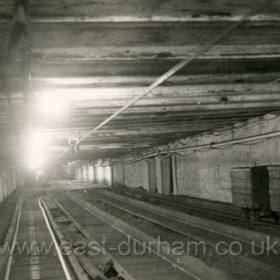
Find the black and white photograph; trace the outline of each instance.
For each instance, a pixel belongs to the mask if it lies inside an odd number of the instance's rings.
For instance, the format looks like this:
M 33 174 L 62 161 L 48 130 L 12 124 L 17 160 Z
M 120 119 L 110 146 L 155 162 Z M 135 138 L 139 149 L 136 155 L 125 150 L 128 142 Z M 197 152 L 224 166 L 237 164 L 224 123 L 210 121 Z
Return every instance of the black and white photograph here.
M 0 280 L 280 280 L 280 0 L 0 0 Z

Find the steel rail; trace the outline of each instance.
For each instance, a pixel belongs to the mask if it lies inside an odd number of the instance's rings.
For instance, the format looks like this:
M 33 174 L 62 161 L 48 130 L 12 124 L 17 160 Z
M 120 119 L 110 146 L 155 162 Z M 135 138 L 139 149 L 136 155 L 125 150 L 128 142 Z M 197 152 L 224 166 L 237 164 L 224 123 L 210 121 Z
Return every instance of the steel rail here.
M 20 203 L 19 210 L 18 210 L 16 226 L 15 231 L 13 237 L 11 253 L 10 252 L 8 260 L 5 273 L 4 280 L 9 280 L 10 276 L 11 269 L 13 260 L 13 254 L 15 249 L 18 233 L 19 229 L 19 225 L 21 216 L 22 205 L 23 201 L 21 199 Z
M 83 209 L 87 212 L 96 217 L 119 232 L 123 234 L 129 238 L 131 238 L 137 242 L 138 244 L 147 248 L 156 255 L 173 266 L 174 267 L 188 275 L 192 278 L 196 280 L 200 280 L 201 279 L 186 269 L 182 266 L 169 259 L 162 254 L 144 244 L 139 240 L 128 233 L 119 226 L 110 223 L 104 218 L 99 214 L 90 209 L 86 204 L 82 204 L 82 201 L 75 199 L 71 194 L 69 197 L 69 191 L 68 193 L 68 198 L 78 205 L 79 207 Z
M 41 203 L 41 198 L 39 198 L 38 203 L 41 210 L 43 214 L 44 218 L 46 224 L 53 241 L 59 258 L 61 264 L 67 280 L 73 280 L 73 279 L 67 265 L 65 260 L 62 254 L 62 252 L 60 248 L 54 233 L 51 227 L 48 219 L 44 209 Z

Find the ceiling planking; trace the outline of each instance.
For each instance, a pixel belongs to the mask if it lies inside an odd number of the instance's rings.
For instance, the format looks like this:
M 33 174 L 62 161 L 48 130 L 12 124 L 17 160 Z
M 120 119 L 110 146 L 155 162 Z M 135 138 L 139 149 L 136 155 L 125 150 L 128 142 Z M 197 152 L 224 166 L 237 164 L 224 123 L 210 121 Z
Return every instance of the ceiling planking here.
M 35 128 L 52 136 L 53 146 L 50 152 L 56 154 L 67 147 L 67 132 L 78 131 L 82 135 L 100 123 L 133 98 L 139 94 L 157 78 L 181 60 L 192 57 L 200 50 L 212 42 L 249 12 L 263 5 L 265 1 L 201 0 L 184 1 L 180 0 L 143 0 L 126 1 L 122 0 L 85 1 L 66 0 L 53 3 L 46 1 L 29 1 L 30 23 L 28 27 L 32 49 L 30 74 L 34 99 L 44 92 L 62 98 L 69 107 L 66 118 L 49 120 L 41 116 L 35 106 L 33 113 L 33 124 Z M 66 158 L 118 157 L 125 154 L 167 143 L 176 139 L 212 130 L 254 117 L 278 110 L 280 104 L 279 85 L 274 81 L 280 77 L 280 1 L 275 1 L 260 13 L 251 16 L 240 26 L 211 49 L 193 61 L 139 102 L 85 140 L 78 155 L 67 154 Z M 20 139 L 24 137 L 27 109 L 23 99 L 26 73 L 23 73 L 21 50 L 19 46 L 12 54 L 12 59 L 7 59 L 8 44 L 13 22 L 13 0 L 5 0 L 0 5 L 0 139 Z M 13 141 L 13 149 L 16 150 L 18 141 Z M 6 96 L 10 96 L 11 102 L 8 102 Z
M 91 17 L 94 19 L 102 17 L 125 17 L 129 18 L 133 17 L 146 18 L 150 18 L 154 16 L 169 17 L 184 17 L 189 16 L 193 18 L 203 17 L 204 15 L 211 16 L 230 17 L 242 15 L 246 13 L 251 9 L 263 4 L 263 0 L 257 0 L 245 2 L 242 0 L 192 0 L 188 1 L 180 0 L 133 0 L 129 1 L 125 0 L 78 0 L 58 0 L 54 2 L 50 2 L 46 0 L 31 0 L 30 3 L 30 13 L 32 17 L 41 18 L 55 18 L 68 17 L 83 18 Z M 3 0 L 1 3 L 1 14 L 3 18 L 8 18 L 12 16 L 13 10 L 13 0 Z M 264 15 L 278 15 L 279 2 L 275 1 L 266 11 Z

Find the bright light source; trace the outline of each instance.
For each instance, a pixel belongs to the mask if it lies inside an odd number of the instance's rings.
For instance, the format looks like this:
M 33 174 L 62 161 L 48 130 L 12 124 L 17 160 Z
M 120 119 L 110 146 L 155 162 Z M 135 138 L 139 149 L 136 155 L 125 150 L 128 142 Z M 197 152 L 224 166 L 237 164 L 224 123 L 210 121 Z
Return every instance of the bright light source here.
M 46 134 L 38 133 L 30 133 L 30 135 L 28 136 L 25 148 L 25 152 L 24 156 L 26 160 L 27 166 L 29 169 L 36 170 L 41 169 L 47 160 L 48 158 L 49 139 Z
M 36 174 L 38 175 L 36 176 L 40 176 L 39 177 L 43 175 L 44 173 L 44 171 L 42 170 L 38 170 Z
M 39 113 L 49 118 L 57 118 L 65 115 L 66 109 L 65 99 L 58 97 L 52 93 L 44 93 L 42 92 L 37 94 L 37 96 L 35 100 L 35 104 L 37 108 Z
M 34 155 L 29 156 L 28 163 L 27 161 L 27 166 L 29 169 L 36 170 L 41 169 L 43 167 L 45 160 L 44 156 L 41 154 L 36 154 L 38 155 L 32 154 Z

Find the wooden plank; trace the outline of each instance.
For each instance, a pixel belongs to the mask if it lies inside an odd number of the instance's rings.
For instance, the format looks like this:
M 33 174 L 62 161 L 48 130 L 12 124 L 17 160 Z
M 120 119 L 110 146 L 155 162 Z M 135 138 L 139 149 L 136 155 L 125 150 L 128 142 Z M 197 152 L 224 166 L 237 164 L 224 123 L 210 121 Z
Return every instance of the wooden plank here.
M 279 83 L 244 83 L 222 84 L 185 85 L 161 86 L 157 88 L 150 94 L 142 99 L 146 102 L 152 102 L 153 100 L 159 103 L 164 100 L 174 100 L 175 103 L 177 98 L 180 103 L 180 98 L 184 98 L 187 103 L 189 99 L 194 99 L 196 103 L 195 98 L 201 98 L 202 103 L 204 98 L 206 99 L 216 98 L 215 101 L 225 95 L 229 97 L 229 100 L 237 101 L 241 98 L 251 100 L 250 98 L 265 99 L 275 98 L 279 92 Z M 141 92 L 146 88 L 144 87 L 107 87 L 97 88 L 93 87 L 57 88 L 50 88 L 48 93 L 48 87 L 37 88 L 34 92 L 35 99 L 43 95 L 54 95 L 65 100 L 74 101 L 75 103 L 84 102 L 91 104 L 91 100 L 96 104 L 104 102 L 108 104 L 111 102 L 127 102 L 127 100 L 137 96 Z M 20 100 L 20 94 L 11 96 L 16 100 L 16 99 Z M 279 81 L 280 79 L 280 72 L 279 74 Z M 141 104 L 142 100 L 138 102 Z
M 176 64 L 178 60 L 137 60 L 133 61 L 84 61 L 82 62 L 78 61 L 71 63 L 43 63 L 38 61 L 34 61 L 32 68 L 33 77 L 67 77 L 110 76 L 140 76 L 144 75 L 151 76 L 159 76 Z M 276 58 L 257 59 L 228 59 L 211 59 L 207 60 L 199 59 L 193 61 L 186 67 L 180 71 L 179 75 L 216 74 L 226 74 L 231 73 L 240 74 L 253 73 L 266 74 L 279 72 L 280 59 Z M 17 67 L 6 66 L 0 63 L 0 70 L 5 71 L 8 77 L 19 77 L 21 73 L 17 65 Z
M 98 0 L 91 2 L 84 0 L 80 1 L 76 0 L 70 0 L 66 2 L 61 0 L 51 3 L 44 0 L 40 0 L 33 3 L 30 8 L 31 15 L 43 20 L 49 17 L 54 20 L 68 20 L 95 20 L 120 21 L 122 20 L 133 21 L 147 20 L 151 21 L 156 16 L 160 20 L 166 20 L 169 18 L 176 20 L 192 20 L 199 19 L 204 20 L 204 18 L 212 20 L 218 19 L 223 20 L 238 20 L 238 16 L 246 14 L 250 10 L 264 3 L 260 0 L 245 3 L 241 0 L 210 0 L 206 2 L 201 0 L 198 1 L 194 0 L 189 1 L 179 0 L 162 1 L 152 0 L 137 0 L 133 1 L 119 0 L 112 1 L 108 0 Z M 13 9 L 12 0 L 4 0 L 1 6 L 1 17 L 5 19 L 12 15 Z M 280 9 L 278 1 L 275 1 L 272 6 L 263 13 L 264 16 L 278 16 L 277 12 Z
M 280 101 L 270 101 L 272 102 L 266 101 L 268 102 L 249 102 L 231 103 L 225 104 L 221 103 L 211 104 L 186 104 L 170 106 L 160 106 L 144 107 L 146 106 L 141 107 L 137 106 L 127 109 L 124 115 L 133 114 L 162 113 L 176 112 L 183 111 L 187 114 L 193 111 L 203 112 L 207 113 L 207 111 L 212 110 L 223 110 L 238 109 L 242 110 L 254 108 L 258 108 L 262 110 L 266 108 L 268 110 L 273 110 L 273 109 L 277 110 L 277 106 L 280 106 Z M 115 112 L 117 108 L 94 108 L 92 107 L 87 109 L 87 114 L 92 115 L 97 115 L 102 114 L 107 115 Z
M 60 58 L 61 60 L 68 59 L 74 60 L 81 59 L 115 59 L 119 57 L 120 59 L 163 58 L 170 59 L 178 57 L 188 57 L 197 52 L 198 48 L 202 48 L 206 45 L 208 45 L 216 38 L 217 34 L 221 34 L 232 26 L 231 22 L 224 22 L 219 22 L 175 23 L 166 24 L 160 23 L 130 23 L 108 24 L 85 23 L 31 24 L 30 29 L 32 39 L 33 57 L 37 59 L 56 60 Z M 270 54 L 279 54 L 279 43 L 278 32 L 280 24 L 280 21 L 254 23 L 250 22 L 246 22 L 234 31 L 206 54 L 206 57 L 244 54 L 253 55 Z M 0 51 L 5 51 L 5 42 L 9 37 L 9 33 L 10 25 L 3 25 L 0 29 L 0 37 L 4 39 L 4 44 L 0 44 Z
M 165 46 L 152 45 L 153 41 L 150 46 L 125 46 L 117 47 L 113 46 L 109 47 L 83 47 L 89 43 L 85 42 L 81 47 L 68 47 L 63 48 L 59 47 L 43 48 L 35 48 L 32 53 L 35 59 L 42 59 L 51 61 L 60 60 L 68 61 L 83 60 L 121 60 L 128 61 L 138 59 L 142 60 L 155 59 L 185 59 L 194 55 L 197 49 L 198 43 L 192 45 L 174 46 L 173 45 Z M 270 57 L 279 58 L 280 54 L 280 44 L 267 44 L 265 43 L 271 39 L 267 38 L 259 38 L 262 42 L 255 42 L 253 37 L 247 36 L 248 42 L 241 43 L 240 45 L 238 40 L 235 44 L 229 45 L 218 45 L 214 47 L 202 56 L 203 59 L 234 58 L 263 58 Z M 256 44 L 248 44 L 254 42 Z
M 89 143 L 92 140 L 97 139 L 101 136 L 113 137 L 139 135 L 147 135 L 151 134 L 155 135 L 159 134 L 166 133 L 186 132 L 190 130 L 208 130 L 214 127 L 219 125 L 221 126 L 234 123 L 234 120 L 226 122 L 223 122 L 222 120 L 218 122 L 210 122 L 206 123 L 202 122 L 195 122 L 197 123 L 192 122 L 186 123 L 179 125 L 158 125 L 156 124 L 148 126 L 133 126 L 125 128 L 125 129 L 120 127 L 111 129 L 105 128 L 99 131 L 96 136 L 92 136 L 87 138 Z M 54 139 L 62 139 L 65 144 L 67 141 L 67 133 L 62 133 L 57 132 L 48 135 Z M 89 130 L 84 130 L 80 132 L 82 134 L 87 132 Z
M 252 102 L 258 103 L 263 102 L 263 103 L 276 102 L 280 101 L 279 91 L 276 93 L 272 93 L 252 95 L 241 95 L 229 94 L 225 91 L 218 95 L 210 97 L 201 96 L 195 97 L 185 97 L 177 98 L 173 97 L 167 98 L 156 98 L 144 99 L 137 102 L 136 106 L 139 108 L 143 107 L 162 106 L 175 106 L 179 104 L 184 105 L 200 106 L 200 105 L 204 106 L 216 104 L 223 104 L 228 105 L 233 104 L 244 103 L 248 104 Z M 65 97 L 65 102 L 69 104 L 70 108 L 101 108 L 117 108 L 126 104 L 129 99 L 122 99 L 94 100 L 90 99 L 78 100 L 68 100 Z
M 152 121 L 153 123 L 162 124 L 169 121 L 169 123 L 175 123 L 180 121 L 184 123 L 193 122 L 204 122 L 207 120 L 222 124 L 223 120 L 233 121 L 244 120 L 247 118 L 261 115 L 266 113 L 278 111 L 278 107 L 260 108 L 229 109 L 226 108 L 221 110 L 199 111 L 189 111 L 187 115 L 185 111 L 160 113 L 156 114 L 152 112 L 151 113 L 139 114 L 139 112 L 133 115 L 132 114 L 126 115 L 119 119 L 114 121 L 109 127 L 114 128 L 122 127 L 132 125 L 144 125 Z M 45 133 L 52 132 L 75 130 L 82 131 L 103 120 L 107 116 L 99 117 L 94 115 L 81 117 L 74 117 L 74 114 L 73 117 L 64 121 L 51 122 L 40 119 L 36 119 L 33 124 L 47 132 Z M 22 127 L 23 119 L 14 120 L 11 124 L 9 117 L 0 117 L 0 123 L 1 131 L 6 134 L 11 132 L 15 133 L 17 131 L 18 136 L 23 131 Z M 125 119 L 129 116 L 130 122 Z
M 150 99 L 137 103 L 134 107 L 128 108 L 124 114 L 134 113 L 138 114 L 147 113 L 151 113 L 185 111 L 197 111 L 231 109 L 258 108 L 263 109 L 275 108 L 280 102 L 278 94 L 270 94 L 266 99 L 259 95 L 248 97 L 249 98 L 223 95 L 220 97 L 228 97 L 228 100 L 225 101 L 219 97 L 218 98 L 206 99 L 201 98 L 195 99 L 196 98 L 189 99 L 185 98 L 173 99 L 172 98 L 168 99 L 156 100 Z M 114 113 L 125 101 L 105 102 L 101 102 L 87 102 L 83 103 L 79 102 L 74 103 L 69 108 L 68 116 L 69 114 L 71 117 L 71 112 L 76 110 L 83 111 L 87 115 L 104 115 Z M 17 104 L 15 103 L 11 105 L 13 110 L 20 110 L 23 114 L 26 108 L 25 108 L 24 104 Z M 0 105 L 0 109 L 7 112 L 11 108 L 5 103 Z M 34 115 L 40 118 L 41 115 L 38 107 L 34 107 Z
M 200 75 L 196 77 L 180 76 L 174 78 L 164 83 L 153 91 L 147 98 L 154 97 L 178 97 L 206 95 L 209 96 L 225 92 L 228 94 L 244 94 L 248 92 L 256 94 L 277 92 L 278 86 L 276 80 L 280 78 L 280 73 L 270 73 L 272 74 L 240 75 L 222 75 L 210 76 Z M 116 98 L 130 98 L 135 96 L 148 85 L 152 78 L 150 77 L 128 77 L 126 78 L 111 77 L 91 78 L 41 78 L 31 80 L 32 86 L 35 96 L 39 96 L 47 93 L 52 94 L 70 99 L 91 99 L 98 100 Z M 21 80 L 14 78 L 6 79 L 6 84 L 12 100 L 18 102 L 22 100 L 21 87 Z M 1 96 L 3 89 L 0 87 L 0 99 L 5 100 L 4 95 Z
M 143 87 L 151 84 L 154 80 L 154 76 L 133 76 L 98 76 L 97 77 L 91 76 L 69 77 L 32 77 L 31 80 L 33 88 L 37 90 L 47 88 L 57 88 L 66 89 L 81 88 L 85 89 L 90 88 L 113 88 L 117 87 L 124 88 Z M 168 81 L 162 84 L 159 88 L 167 86 L 178 86 L 217 85 L 222 84 L 226 85 L 233 84 L 255 84 L 268 83 L 277 79 L 280 75 L 279 73 L 259 73 L 237 74 L 233 73 L 223 74 L 217 74 L 213 73 L 208 75 L 178 75 L 170 77 Z M 9 78 L 9 85 L 15 92 L 19 90 L 21 85 L 21 80 L 17 78 Z

